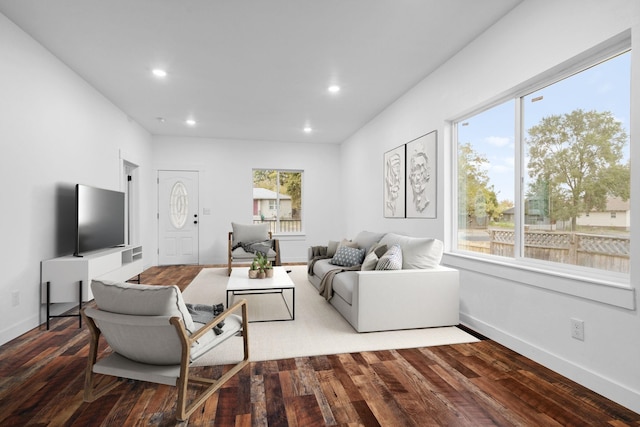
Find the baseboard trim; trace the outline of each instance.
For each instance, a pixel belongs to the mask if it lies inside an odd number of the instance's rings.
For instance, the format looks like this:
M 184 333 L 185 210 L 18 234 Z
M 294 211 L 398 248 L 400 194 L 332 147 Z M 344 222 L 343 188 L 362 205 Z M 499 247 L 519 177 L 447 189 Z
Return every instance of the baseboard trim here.
M 40 318 L 39 316 L 30 316 L 30 317 L 19 322 L 15 324 L 10 325 L 6 328 L 0 331 L 0 345 L 3 345 L 31 330 L 41 325 Z
M 489 340 L 489 338 L 470 328 L 462 324 L 456 325 L 458 326 L 456 327 L 480 340 Z
M 462 325 L 501 344 L 510 349 L 592 390 L 640 414 L 640 391 L 631 389 L 624 385 L 620 384 L 586 368 L 578 365 L 566 359 L 530 343 L 465 313 L 460 313 L 460 320 Z

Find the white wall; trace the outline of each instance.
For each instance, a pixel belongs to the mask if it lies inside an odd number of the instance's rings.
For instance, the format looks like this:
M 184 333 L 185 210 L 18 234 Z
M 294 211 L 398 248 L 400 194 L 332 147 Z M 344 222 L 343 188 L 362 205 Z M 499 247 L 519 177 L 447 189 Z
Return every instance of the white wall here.
M 151 156 L 150 135 L 127 117 L 77 75 L 2 15 L 0 15 L 0 115 L 0 142 L 2 149 L 0 160 L 0 179 L 2 183 L 0 219 L 4 236 L 0 251 L 0 345 L 46 321 L 41 315 L 40 294 L 40 261 L 74 252 L 67 242 L 73 242 L 73 229 L 59 226 L 68 223 L 66 216 L 73 213 L 73 185 L 80 183 L 117 190 L 121 189 L 121 157 L 139 165 L 142 181 L 151 183 L 147 164 Z M 141 233 L 143 246 L 149 244 L 149 229 Z M 12 292 L 19 292 L 19 306 L 12 306 Z M 141 215 L 149 215 L 144 206 Z M 71 211 L 65 205 L 71 203 Z
M 340 198 L 342 183 L 340 175 L 339 147 L 335 145 L 300 143 L 287 143 L 177 137 L 154 137 L 153 170 L 190 170 L 199 171 L 200 212 L 199 231 L 200 264 L 222 264 L 227 262 L 227 241 L 232 222 L 249 224 L 253 222 L 252 181 L 252 168 L 275 169 L 294 169 L 303 171 L 303 219 L 305 234 L 296 236 L 277 236 L 280 240 L 282 262 L 305 262 L 307 258 L 307 248 L 311 245 L 325 244 L 342 236 L 344 232 L 344 220 L 342 202 Z M 203 215 L 205 209 L 209 209 L 210 215 Z M 157 187 L 153 195 L 157 201 Z
M 354 235 L 360 229 L 405 231 L 416 235 L 430 235 L 449 241 L 451 211 L 449 207 L 451 182 L 449 168 L 451 145 L 447 122 L 525 84 L 533 78 L 631 28 L 633 47 L 640 46 L 640 2 L 632 0 L 612 0 L 605 2 L 594 0 L 527 0 L 434 73 L 426 78 L 342 145 L 343 176 L 358 175 L 358 182 L 345 179 L 347 234 Z M 593 300 L 609 298 L 608 288 L 535 272 L 524 274 L 516 268 L 494 266 L 447 254 L 445 262 L 461 269 L 461 314 L 463 321 L 482 333 L 640 413 L 640 370 L 637 365 L 640 355 L 640 321 L 637 308 L 627 309 Z M 438 131 L 438 220 L 412 220 L 384 219 L 382 213 L 382 156 L 384 152 L 435 129 Z M 631 136 L 639 132 L 640 60 L 635 51 L 632 60 L 632 113 Z M 632 170 L 632 212 L 640 210 L 640 167 Z M 585 342 L 571 339 L 569 324 L 572 317 L 585 320 Z M 640 223 L 632 224 L 632 266 L 640 259 Z M 593 289 L 594 298 L 578 297 L 554 290 L 573 288 Z M 637 292 L 621 290 L 624 303 L 637 307 Z M 631 148 L 632 165 L 640 165 L 640 152 Z M 632 267 L 632 287 L 637 288 L 639 269 Z M 552 290 L 537 287 L 542 281 Z

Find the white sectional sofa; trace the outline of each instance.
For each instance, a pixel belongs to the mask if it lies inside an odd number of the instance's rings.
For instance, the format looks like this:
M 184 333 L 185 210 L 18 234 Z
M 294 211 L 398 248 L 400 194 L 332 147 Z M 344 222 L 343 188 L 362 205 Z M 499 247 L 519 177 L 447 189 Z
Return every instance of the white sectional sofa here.
M 332 283 L 332 295 L 326 296 L 339 313 L 359 332 L 423 328 L 458 325 L 459 321 L 459 275 L 457 270 L 440 265 L 444 246 L 440 240 L 405 236 L 393 233 L 375 233 L 363 231 L 350 242 L 350 246 L 362 249 L 369 253 L 366 263 L 369 269 L 376 256 L 369 254 L 374 251 L 387 250 L 396 245 L 400 246 L 402 257 L 402 269 L 386 270 L 352 270 L 358 267 L 343 267 L 332 264 L 340 246 L 335 242 L 330 242 L 326 249 L 329 253 L 323 257 L 316 254 L 324 252 L 320 246 L 309 248 L 309 280 L 317 289 L 321 286 L 322 278 L 332 270 L 345 268 L 346 271 L 335 274 Z M 332 251 L 337 245 L 336 254 Z M 375 264 L 380 268 L 380 261 Z

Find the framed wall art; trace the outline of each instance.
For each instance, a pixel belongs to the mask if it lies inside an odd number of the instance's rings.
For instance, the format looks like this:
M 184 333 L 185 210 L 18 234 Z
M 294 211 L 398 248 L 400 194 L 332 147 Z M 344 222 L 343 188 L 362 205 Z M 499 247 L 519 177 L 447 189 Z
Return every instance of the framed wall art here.
M 383 170 L 384 180 L 384 193 L 383 197 L 384 209 L 384 218 L 405 218 L 405 199 L 406 195 L 405 184 L 405 163 L 406 159 L 405 154 L 405 146 L 403 145 L 384 153 L 384 160 Z
M 405 144 L 406 148 L 406 188 L 405 192 L 406 208 L 406 218 L 436 218 L 437 212 L 436 208 L 437 186 L 437 131 L 433 131 Z

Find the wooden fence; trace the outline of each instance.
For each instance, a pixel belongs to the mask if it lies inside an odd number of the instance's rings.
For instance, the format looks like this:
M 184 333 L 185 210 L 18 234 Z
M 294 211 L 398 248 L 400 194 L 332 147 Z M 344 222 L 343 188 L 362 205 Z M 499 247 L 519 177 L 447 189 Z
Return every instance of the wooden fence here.
M 630 262 L 630 237 L 623 237 L 565 232 L 526 231 L 525 236 L 525 257 L 535 259 L 595 268 L 610 271 L 628 273 Z M 488 250 L 488 254 L 510 257 L 514 257 L 514 231 L 508 230 L 493 229 L 488 231 L 490 235 Z

